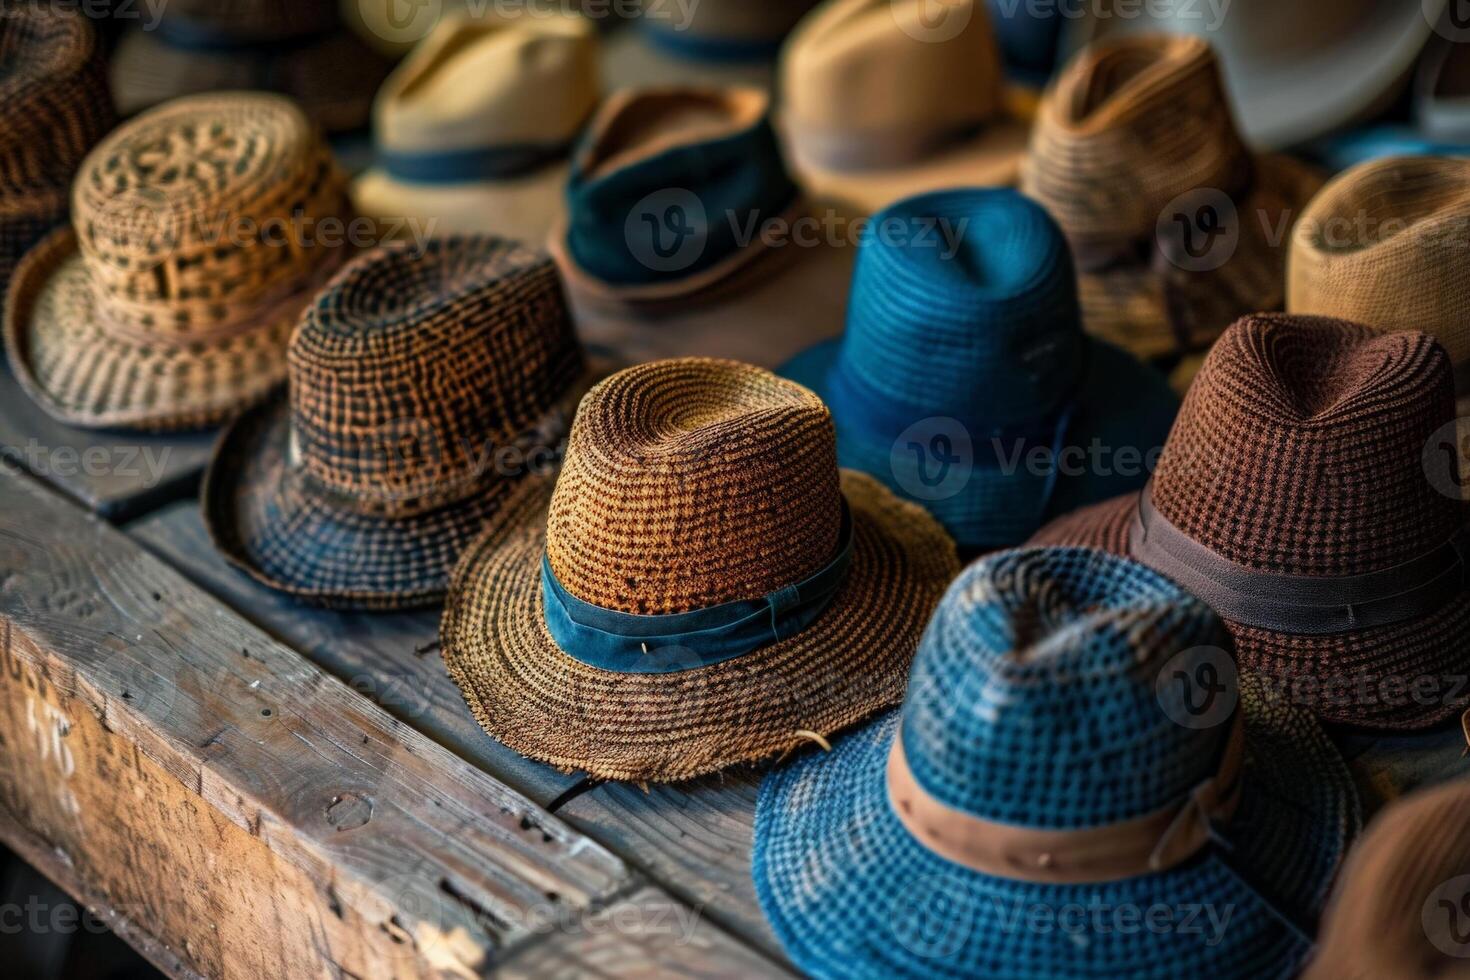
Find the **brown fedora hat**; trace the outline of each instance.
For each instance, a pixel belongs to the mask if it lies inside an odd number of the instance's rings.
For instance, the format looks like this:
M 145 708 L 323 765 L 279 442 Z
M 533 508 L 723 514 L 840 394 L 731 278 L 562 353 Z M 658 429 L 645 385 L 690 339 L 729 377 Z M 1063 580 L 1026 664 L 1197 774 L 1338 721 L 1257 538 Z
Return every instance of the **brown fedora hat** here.
M 0 17 L 0 135 L 0 291 L 4 290 L 22 254 L 66 218 L 72 178 L 87 153 L 116 122 L 105 73 L 105 64 L 95 31 L 81 12 L 23 2 L 9 7 Z
M 160 430 L 207 427 L 260 400 L 285 378 L 285 345 L 300 311 L 346 256 L 346 182 L 317 131 L 293 102 L 278 96 L 249 92 L 177 99 L 118 128 L 86 158 L 73 186 L 72 229 L 57 230 L 28 253 L 11 282 L 5 317 L 5 339 L 12 369 L 32 397 L 54 416 L 73 425 Z M 339 235 L 328 222 L 344 222 Z
M 1054 82 L 1042 102 L 1022 169 L 1021 188 L 1054 214 L 1071 243 L 1078 263 L 1084 317 L 1090 331 L 1145 358 L 1165 361 L 1204 350 L 1231 321 L 1250 312 L 1281 309 L 1285 298 L 1285 270 L 1289 224 L 1322 181 L 1313 169 L 1283 156 L 1253 155 L 1242 140 L 1226 98 L 1216 56 L 1209 43 L 1197 37 L 1147 35 L 1099 42 L 1083 50 Z
M 1464 709 L 1465 637 L 1470 629 L 1470 595 L 1466 575 L 1465 509 L 1449 468 L 1435 453 L 1455 415 L 1449 358 L 1435 340 L 1419 332 L 1391 333 L 1328 318 L 1265 314 L 1243 318 L 1226 331 L 1205 360 L 1145 491 L 1074 512 L 1041 529 L 1031 543 L 1090 545 L 1133 556 L 1169 575 L 1216 608 L 1234 635 L 1240 667 L 1267 677 L 1328 721 L 1379 729 L 1416 729 L 1434 726 Z
M 243 415 L 222 436 L 202 490 L 203 515 L 215 544 L 231 562 L 264 584 L 314 604 L 342 608 L 407 608 L 441 600 L 453 563 L 466 543 L 488 526 L 497 537 L 530 522 L 546 505 L 575 402 L 590 384 L 554 267 L 545 254 L 497 237 L 432 238 L 422 250 L 398 242 L 364 253 L 346 265 L 308 309 L 291 341 L 289 394 Z
M 954 545 L 936 521 L 865 475 L 837 469 L 833 420 L 821 400 L 807 389 L 750 365 L 704 357 L 645 363 L 618 373 L 592 389 L 577 410 L 563 467 L 544 525 L 505 536 L 486 534 L 469 547 L 455 571 L 440 635 L 446 664 L 479 722 L 491 735 L 527 756 L 604 779 L 679 781 L 773 755 L 849 726 L 901 700 L 909 666 L 930 614 L 959 568 Z
M 1470 820 L 1470 780 L 1460 778 L 1401 799 L 1380 813 L 1350 853 L 1328 910 L 1315 955 L 1303 980 L 1376 980 L 1385 976 L 1409 980 L 1463 980 L 1470 977 Z

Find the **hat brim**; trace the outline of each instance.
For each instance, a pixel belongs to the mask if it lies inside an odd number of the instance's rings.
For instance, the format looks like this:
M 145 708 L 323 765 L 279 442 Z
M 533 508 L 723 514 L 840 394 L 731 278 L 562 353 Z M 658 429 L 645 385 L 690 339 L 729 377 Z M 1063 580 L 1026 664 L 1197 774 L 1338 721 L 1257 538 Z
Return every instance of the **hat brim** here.
M 73 229 L 63 227 L 45 238 L 25 256 L 12 278 L 5 310 L 4 339 L 12 371 L 28 394 L 54 418 L 86 428 L 122 428 L 146 431 L 176 431 L 211 427 L 265 398 L 286 379 L 286 344 L 300 314 L 340 261 L 329 261 L 310 283 L 261 311 L 257 324 L 228 338 L 198 340 L 185 345 L 152 344 L 107 330 L 100 320 L 91 276 L 82 258 Z
M 902 714 L 896 711 L 837 742 L 829 754 L 813 753 L 769 774 L 761 787 L 755 815 L 753 873 L 758 900 L 780 942 L 798 967 L 815 977 L 952 977 L 1123 976 L 1144 978 L 1293 976 L 1311 947 L 1283 925 L 1242 877 L 1270 896 L 1275 905 L 1309 923 L 1319 914 L 1336 868 L 1361 819 L 1354 785 L 1343 759 L 1310 715 L 1258 696 L 1247 681 L 1241 685 L 1247 745 L 1242 802 L 1226 832 L 1234 844 L 1229 867 L 1213 848 L 1174 869 L 1116 882 L 1082 885 L 1035 884 L 985 875 L 946 860 L 921 846 L 901 824 L 888 802 L 884 769 Z M 1162 908 L 1172 916 L 1169 929 L 1148 928 L 1148 910 Z M 1036 927 L 1035 911 L 1050 915 L 1048 928 Z M 1187 929 L 1182 921 L 1192 908 L 1199 916 Z M 1132 911 L 1135 929 L 1115 917 Z M 1208 912 L 1229 920 L 1212 927 Z
M 847 578 L 833 603 L 802 633 L 723 663 L 660 674 L 613 673 L 586 665 L 558 648 L 544 622 L 539 565 L 545 550 L 544 524 L 503 537 L 484 535 L 469 548 L 456 569 L 440 632 L 444 662 L 477 720 L 488 733 L 522 754 L 569 771 L 583 770 L 600 779 L 679 781 L 772 756 L 802 744 L 801 730 L 830 735 L 900 701 L 913 655 L 932 611 L 959 568 L 953 544 L 936 522 L 918 507 L 900 501 L 867 476 L 844 471 L 841 484 L 852 514 L 853 550 Z
M 1146 463 L 1164 444 L 1180 404 L 1160 373 L 1107 343 L 1091 340 L 1086 370 L 1062 447 L 1086 453 L 1094 444 L 1110 452 L 1109 459 L 1096 465 L 1065 458 L 1066 471 L 1058 475 L 1050 498 L 1045 497 L 1049 476 L 1020 465 L 1009 473 L 995 466 L 976 466 L 962 488 L 942 498 L 922 501 L 954 537 L 963 554 L 1019 545 L 1052 517 L 1141 487 L 1147 478 Z M 839 465 L 869 473 L 900 494 L 904 485 L 919 486 L 916 479 L 900 479 L 900 471 L 912 470 L 915 460 L 890 441 L 852 427 L 836 415 Z M 783 365 L 777 373 L 828 398 L 831 374 L 841 351 L 841 338 L 820 343 Z
M 1243 670 L 1260 673 L 1301 703 L 1309 703 L 1320 719 L 1341 725 L 1378 730 L 1415 730 L 1433 727 L 1461 714 L 1470 703 L 1470 692 L 1462 691 L 1465 672 L 1463 638 L 1470 633 L 1470 589 L 1465 590 L 1453 601 L 1431 615 L 1388 626 L 1329 636 L 1284 634 L 1225 621 L 1235 641 L 1237 660 Z M 1089 546 L 1125 556 L 1129 555 L 1129 530 L 1140 496 L 1136 492 L 1059 517 L 1036 534 L 1027 544 Z M 1431 698 L 1412 694 L 1421 677 L 1434 680 L 1438 687 Z M 1369 683 L 1369 696 L 1359 696 L 1360 681 Z M 1383 682 L 1396 677 L 1393 691 Z M 1396 690 L 1400 681 L 1407 690 Z
M 69 209 L 70 187 L 59 187 L 48 190 L 38 190 L 0 200 L 0 296 L 7 288 L 12 274 L 26 252 L 65 221 Z
M 559 163 L 518 178 L 450 184 L 416 184 L 399 180 L 380 168 L 369 169 L 354 181 L 350 189 L 355 208 L 359 214 L 386 222 L 404 221 L 399 235 L 492 234 L 540 247 L 565 211 L 564 190 L 568 168 L 567 163 Z

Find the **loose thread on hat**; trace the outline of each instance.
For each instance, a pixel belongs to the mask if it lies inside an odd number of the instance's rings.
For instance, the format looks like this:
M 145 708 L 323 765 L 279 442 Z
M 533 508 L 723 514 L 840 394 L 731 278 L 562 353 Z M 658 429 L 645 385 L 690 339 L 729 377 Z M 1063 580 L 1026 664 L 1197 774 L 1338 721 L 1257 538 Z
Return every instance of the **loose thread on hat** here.
M 792 734 L 799 739 L 812 742 L 819 746 L 825 752 L 831 752 L 830 742 L 820 733 L 807 729 L 796 729 Z M 776 765 L 781 765 L 799 746 L 799 742 L 788 747 L 777 759 Z
M 440 641 L 437 639 L 428 643 L 416 646 L 412 649 L 416 656 L 422 657 L 440 648 Z

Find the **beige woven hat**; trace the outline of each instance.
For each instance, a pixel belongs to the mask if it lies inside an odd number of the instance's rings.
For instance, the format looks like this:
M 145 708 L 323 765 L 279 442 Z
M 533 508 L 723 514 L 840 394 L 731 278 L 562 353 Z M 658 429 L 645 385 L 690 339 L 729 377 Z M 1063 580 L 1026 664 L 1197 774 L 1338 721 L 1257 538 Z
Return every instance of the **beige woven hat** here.
M 954 546 L 941 527 L 918 506 L 901 501 L 867 475 L 837 469 L 833 422 L 825 405 L 811 391 L 748 364 L 692 358 L 648 363 L 618 373 L 590 390 L 578 410 L 544 529 L 480 538 L 468 548 L 453 575 L 441 633 L 445 662 L 481 725 L 496 738 L 532 758 L 602 778 L 661 781 L 685 779 L 793 749 L 811 734 L 826 736 L 901 700 L 912 656 L 931 612 L 959 568 Z
M 482 17 L 447 16 L 385 83 L 374 106 L 376 165 L 353 183 L 353 201 L 362 213 L 396 222 L 406 219 L 433 233 L 491 233 L 540 245 L 561 210 L 561 194 L 567 171 L 566 158 L 575 137 L 598 103 L 600 90 L 596 32 L 590 21 L 576 14 L 502 15 L 491 12 Z
M 813 197 L 836 202 L 862 215 L 874 212 L 894 201 L 929 189 L 1014 184 L 1025 147 L 1027 125 L 1007 110 L 999 50 L 983 0 L 965 0 L 943 7 L 943 16 L 934 20 L 931 0 L 832 0 L 804 19 L 790 40 L 781 66 L 782 126 L 785 145 L 799 180 Z
M 349 252 L 345 181 L 318 132 L 294 103 L 279 96 L 251 92 L 180 98 L 115 129 L 83 162 L 72 191 L 73 228 L 56 231 L 29 252 L 12 277 L 3 330 L 10 365 L 27 392 L 53 416 L 76 425 L 160 430 L 207 427 L 262 399 L 285 378 L 285 345 L 301 310 Z

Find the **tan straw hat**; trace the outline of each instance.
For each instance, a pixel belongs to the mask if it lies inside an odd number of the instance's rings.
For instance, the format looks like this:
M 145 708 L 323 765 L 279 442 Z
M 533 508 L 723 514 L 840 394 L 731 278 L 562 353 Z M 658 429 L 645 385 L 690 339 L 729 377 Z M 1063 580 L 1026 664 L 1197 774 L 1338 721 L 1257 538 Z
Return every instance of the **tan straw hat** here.
M 807 17 L 787 44 L 781 69 L 782 127 L 785 144 L 800 182 L 816 199 L 834 202 L 861 214 L 870 214 L 901 198 L 929 190 L 1014 183 L 1025 148 L 1026 125 L 1007 111 L 1000 54 L 983 0 L 966 0 L 946 6 L 939 20 L 932 20 L 931 0 L 832 0 Z
M 353 199 L 360 212 L 389 221 L 413 222 L 432 234 L 490 233 L 541 245 L 562 208 L 561 199 L 572 142 L 599 102 L 600 88 L 596 33 L 591 21 L 575 14 L 499 15 L 492 12 L 481 18 L 446 17 L 383 85 L 374 108 L 376 164 L 353 184 Z
M 4 324 L 9 363 L 24 387 L 50 414 L 75 425 L 159 430 L 207 427 L 264 398 L 285 376 L 285 347 L 300 311 L 348 253 L 344 179 L 319 134 L 296 105 L 283 97 L 253 92 L 183 98 L 141 116 L 114 131 L 85 159 L 72 191 L 73 226 L 51 234 L 25 257 L 11 283 Z
M 602 778 L 668 781 L 685 779 L 793 749 L 811 735 L 826 736 L 901 700 L 909 665 L 930 614 L 959 568 L 954 546 L 941 527 L 918 506 L 902 502 L 868 476 L 837 469 L 833 421 L 823 402 L 805 388 L 739 362 L 694 358 L 648 363 L 618 373 L 592 389 L 579 407 L 545 529 L 478 539 L 456 568 L 440 632 L 446 664 L 480 723 L 493 736 L 532 758 Z
M 1090 331 L 1143 357 L 1166 362 L 1207 348 L 1230 322 L 1248 313 L 1282 308 L 1289 224 L 1321 182 L 1314 170 L 1283 156 L 1252 156 L 1241 139 L 1224 93 L 1216 56 L 1207 42 L 1194 37 L 1146 35 L 1096 43 L 1073 60 L 1043 99 L 1022 173 L 1022 190 L 1040 201 L 1056 217 L 1072 245 L 1078 263 L 1085 322 Z

